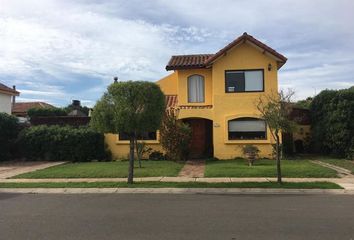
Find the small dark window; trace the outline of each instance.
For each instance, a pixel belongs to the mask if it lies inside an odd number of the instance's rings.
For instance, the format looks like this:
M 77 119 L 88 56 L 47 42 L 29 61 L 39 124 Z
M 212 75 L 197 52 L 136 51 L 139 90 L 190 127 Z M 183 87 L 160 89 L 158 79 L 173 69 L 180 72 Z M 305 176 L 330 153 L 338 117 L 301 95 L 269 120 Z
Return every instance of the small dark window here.
M 264 91 L 264 87 L 263 70 L 250 70 L 240 71 L 236 70 L 238 71 L 226 71 L 225 74 L 225 93 L 240 92 L 255 92 Z
M 261 139 L 266 139 L 266 125 L 264 121 L 260 119 L 252 118 L 237 118 L 239 119 L 234 119 L 229 121 L 228 124 L 228 139 L 231 140 L 237 140 L 258 139 L 263 140 Z
M 137 137 L 138 140 L 157 140 L 157 136 L 156 132 L 146 132 L 142 134 L 139 134 Z M 121 133 L 119 133 L 119 140 L 129 140 L 129 135 L 127 133 L 123 132 Z

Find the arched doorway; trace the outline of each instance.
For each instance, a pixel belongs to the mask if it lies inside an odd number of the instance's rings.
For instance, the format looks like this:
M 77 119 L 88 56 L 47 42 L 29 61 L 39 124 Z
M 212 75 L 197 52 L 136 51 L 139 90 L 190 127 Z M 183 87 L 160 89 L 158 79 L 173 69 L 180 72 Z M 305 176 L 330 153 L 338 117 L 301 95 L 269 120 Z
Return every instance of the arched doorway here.
M 191 128 L 192 133 L 190 146 L 189 147 L 189 158 L 193 159 L 213 157 L 213 123 L 211 120 L 202 118 L 188 118 L 183 120 L 183 122 L 189 125 Z
M 299 140 L 294 141 L 295 149 L 296 153 L 303 153 L 304 151 L 303 141 L 298 139 Z

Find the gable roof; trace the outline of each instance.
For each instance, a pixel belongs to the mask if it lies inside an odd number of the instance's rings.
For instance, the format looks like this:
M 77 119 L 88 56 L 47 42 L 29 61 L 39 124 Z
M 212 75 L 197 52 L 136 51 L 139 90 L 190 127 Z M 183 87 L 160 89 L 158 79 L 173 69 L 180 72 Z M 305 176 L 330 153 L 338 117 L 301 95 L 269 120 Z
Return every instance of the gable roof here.
M 32 108 L 54 108 L 54 106 L 44 102 L 16 102 L 13 107 L 12 110 L 12 114 L 16 115 L 17 116 L 27 116 L 27 111 Z
M 18 96 L 19 94 L 19 92 L 1 83 L 0 84 L 0 92 L 5 94 Z
M 234 47 L 240 44 L 247 42 L 256 47 L 262 50 L 264 54 L 268 54 L 275 58 L 278 64 L 278 69 L 286 63 L 287 58 L 270 47 L 256 39 L 250 35 L 245 32 L 245 33 L 230 43 L 220 50 L 215 54 L 209 54 L 187 55 L 182 55 L 172 56 L 167 66 L 166 65 L 166 70 L 190 69 L 193 68 L 203 68 L 208 67 L 215 61 L 229 50 Z

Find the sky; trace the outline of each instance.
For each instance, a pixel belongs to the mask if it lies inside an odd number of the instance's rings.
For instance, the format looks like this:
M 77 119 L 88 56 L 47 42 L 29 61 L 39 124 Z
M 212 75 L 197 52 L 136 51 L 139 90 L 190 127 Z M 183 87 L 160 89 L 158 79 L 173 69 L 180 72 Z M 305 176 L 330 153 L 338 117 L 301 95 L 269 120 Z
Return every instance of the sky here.
M 0 82 L 9 86 L 16 85 L 21 94 L 16 101 L 43 101 L 59 106 L 66 106 L 74 99 L 80 99 L 83 105 L 92 107 L 116 76 L 121 80 L 139 80 L 156 81 L 169 74 L 165 67 L 171 55 L 209 53 L 215 53 L 244 32 L 248 33 L 286 56 L 289 61 L 280 69 L 278 77 L 280 89 L 292 88 L 296 92 L 295 99 L 299 100 L 317 94 L 324 89 L 338 89 L 347 88 L 354 85 L 354 1 L 348 0 L 253 0 L 177 0 L 139 0 L 100 0 L 0 0 Z

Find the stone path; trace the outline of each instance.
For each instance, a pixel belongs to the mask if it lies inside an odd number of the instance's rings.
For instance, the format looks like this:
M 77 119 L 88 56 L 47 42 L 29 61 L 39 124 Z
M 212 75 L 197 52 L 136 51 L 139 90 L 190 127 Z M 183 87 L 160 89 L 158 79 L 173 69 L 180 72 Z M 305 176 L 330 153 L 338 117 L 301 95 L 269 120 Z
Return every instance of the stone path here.
M 34 162 L 22 161 L 18 161 L 12 162 L 6 162 L 0 163 L 0 179 L 4 179 L 12 177 L 21 174 L 34 171 L 37 170 L 47 168 L 53 166 L 59 165 L 64 163 L 66 162 L 46 162 L 38 161 Z
M 205 160 L 188 160 L 180 172 L 178 176 L 181 177 L 186 177 L 193 178 L 200 177 L 204 177 L 205 165 Z

